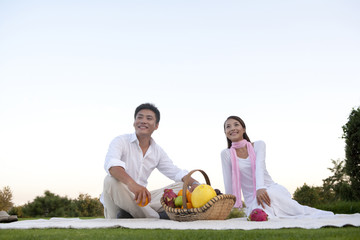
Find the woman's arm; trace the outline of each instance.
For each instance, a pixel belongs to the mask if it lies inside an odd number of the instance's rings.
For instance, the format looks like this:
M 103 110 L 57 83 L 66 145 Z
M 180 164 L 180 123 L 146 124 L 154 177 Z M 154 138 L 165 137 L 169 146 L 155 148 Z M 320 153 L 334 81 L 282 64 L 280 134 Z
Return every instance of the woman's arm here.
M 267 192 L 264 180 L 264 176 L 266 167 L 265 163 L 266 151 L 266 147 L 265 142 L 261 141 L 260 140 L 257 144 L 255 151 L 256 155 L 256 189 L 257 189 L 256 193 L 257 203 L 263 207 L 264 209 L 265 205 L 263 204 L 267 204 L 269 207 L 271 204 L 271 202 Z
M 266 151 L 266 147 L 265 142 L 261 141 L 257 141 L 259 142 L 256 142 L 256 146 L 254 148 L 256 156 L 256 169 L 255 173 L 256 181 L 256 190 L 266 188 L 264 178 L 265 169 L 266 169 L 265 163 Z
M 227 149 L 226 149 L 221 152 L 221 157 L 222 167 L 223 177 L 225 189 L 225 193 L 228 194 L 232 194 L 232 169 L 230 155 L 230 151 Z

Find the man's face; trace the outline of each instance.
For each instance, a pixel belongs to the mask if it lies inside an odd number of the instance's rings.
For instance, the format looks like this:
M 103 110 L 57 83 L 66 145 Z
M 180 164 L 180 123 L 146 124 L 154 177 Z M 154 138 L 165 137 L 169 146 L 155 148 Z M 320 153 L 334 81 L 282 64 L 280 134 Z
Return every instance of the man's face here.
M 146 109 L 142 109 L 144 110 L 140 110 L 137 114 L 134 121 L 134 125 L 135 131 L 137 136 L 142 136 L 147 135 L 151 136 L 152 133 L 157 129 L 159 124 L 157 123 L 156 122 L 156 117 L 154 112 L 150 110 Z

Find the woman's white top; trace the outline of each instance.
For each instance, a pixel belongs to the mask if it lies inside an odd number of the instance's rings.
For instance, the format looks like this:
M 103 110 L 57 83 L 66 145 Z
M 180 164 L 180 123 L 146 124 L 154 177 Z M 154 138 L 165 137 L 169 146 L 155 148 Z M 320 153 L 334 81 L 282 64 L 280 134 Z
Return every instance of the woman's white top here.
M 239 162 L 241 185 L 244 201 L 246 206 L 245 211 L 248 216 L 254 208 L 261 208 L 268 214 L 269 218 L 275 218 L 279 217 L 284 218 L 292 218 L 311 217 L 313 218 L 326 216 L 326 217 L 334 215 L 332 212 L 325 211 L 301 205 L 296 201 L 291 198 L 291 194 L 282 186 L 273 181 L 266 168 L 265 160 L 266 152 L 266 144 L 262 141 L 257 141 L 253 144 L 256 156 L 256 168 L 255 172 L 256 178 L 256 190 L 261 189 L 266 189 L 271 201 L 271 206 L 265 206 L 265 208 L 257 204 L 256 196 L 253 195 L 253 185 L 251 163 L 250 157 L 245 159 L 237 157 L 237 161 Z M 233 194 L 232 185 L 232 169 L 230 149 L 224 149 L 221 153 L 222 166 L 225 189 L 226 194 Z
M 274 184 L 274 182 L 266 169 L 265 161 L 266 149 L 265 143 L 262 141 L 257 141 L 253 143 L 256 156 L 256 168 L 255 172 L 256 176 L 256 190 L 269 187 Z M 242 191 L 244 198 L 245 204 L 248 205 L 254 199 L 253 192 L 253 185 L 251 163 L 250 157 L 245 159 L 237 157 L 237 161 L 239 162 L 241 185 Z M 225 192 L 228 194 L 233 194 L 232 185 L 232 169 L 230 149 L 224 149 L 221 153 L 223 175 L 225 188 Z

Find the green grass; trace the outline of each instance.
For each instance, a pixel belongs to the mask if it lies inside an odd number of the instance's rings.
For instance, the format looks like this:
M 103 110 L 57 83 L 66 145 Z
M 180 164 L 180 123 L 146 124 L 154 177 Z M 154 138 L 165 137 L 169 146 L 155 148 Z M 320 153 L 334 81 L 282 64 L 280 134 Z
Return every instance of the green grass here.
M 177 239 L 181 240 L 190 239 L 194 240 L 195 239 L 244 239 L 248 240 L 257 239 L 277 239 L 302 239 L 300 240 L 309 239 L 335 239 L 337 240 L 360 239 L 360 227 L 343 227 L 341 228 L 329 228 L 313 229 L 309 230 L 305 229 L 289 229 L 267 230 L 186 230 L 162 230 L 158 229 L 152 230 L 115 228 L 99 229 L 41 229 L 19 230 L 0 230 L 0 240 L 37 240 L 45 239 L 58 240 L 56 239 L 67 240 L 74 239 L 79 240 L 84 239 L 88 240 L 137 239 L 153 239 L 160 240 L 164 239 L 169 240 Z

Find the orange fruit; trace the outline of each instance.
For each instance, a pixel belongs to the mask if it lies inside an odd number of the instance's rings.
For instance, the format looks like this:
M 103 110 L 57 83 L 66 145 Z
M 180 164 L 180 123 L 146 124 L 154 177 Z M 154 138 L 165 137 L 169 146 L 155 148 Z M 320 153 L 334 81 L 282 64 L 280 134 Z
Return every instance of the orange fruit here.
M 182 196 L 183 189 L 182 189 L 178 192 L 177 196 Z
M 143 207 L 145 207 L 148 203 L 148 197 L 146 197 L 146 200 L 144 205 L 142 205 L 142 200 L 139 204 L 138 202 L 138 206 Z
M 193 207 L 191 203 L 187 203 L 187 209 L 193 208 Z M 180 208 L 183 209 L 183 206 Z
M 202 185 L 197 186 L 192 193 L 191 198 L 191 202 L 194 208 L 198 208 L 203 206 L 204 205 L 210 200 L 217 195 L 214 189 L 209 185 L 205 184 L 200 184 Z
M 192 193 L 188 190 L 186 190 L 186 195 L 187 203 L 191 203 L 191 197 Z M 178 193 L 177 196 L 182 196 L 183 190 L 182 188 Z

